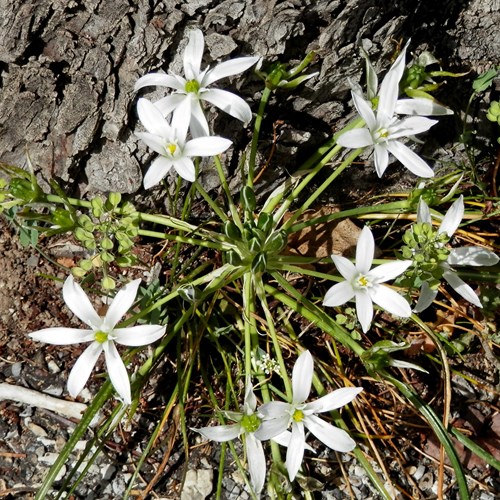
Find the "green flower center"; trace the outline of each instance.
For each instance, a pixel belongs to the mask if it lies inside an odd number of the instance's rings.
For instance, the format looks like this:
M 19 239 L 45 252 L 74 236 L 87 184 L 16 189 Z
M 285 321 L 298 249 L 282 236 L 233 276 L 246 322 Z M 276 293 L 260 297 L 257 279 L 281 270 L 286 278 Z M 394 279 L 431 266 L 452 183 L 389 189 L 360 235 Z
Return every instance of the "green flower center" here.
M 240 424 L 247 433 L 251 433 L 255 432 L 259 428 L 261 423 L 261 419 L 255 414 L 250 414 L 252 415 L 244 415 L 240 422 Z
M 196 80 L 190 80 L 186 82 L 185 87 L 185 91 L 188 93 L 198 93 L 199 89 L 200 91 L 200 86 L 198 81 Z
M 96 333 L 95 331 L 94 337 L 95 341 L 102 344 L 108 340 L 108 333 L 101 331 L 97 331 Z
M 302 410 L 298 409 L 296 409 L 293 414 L 292 417 L 292 419 L 296 422 L 302 422 L 305 416 Z

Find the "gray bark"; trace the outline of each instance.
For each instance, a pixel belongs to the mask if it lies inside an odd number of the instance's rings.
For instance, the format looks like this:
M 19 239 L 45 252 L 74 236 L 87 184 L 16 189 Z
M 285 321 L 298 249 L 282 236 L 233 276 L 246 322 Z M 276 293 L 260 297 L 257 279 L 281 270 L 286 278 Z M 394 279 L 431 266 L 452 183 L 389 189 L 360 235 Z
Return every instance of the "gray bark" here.
M 386 68 L 398 42 L 413 37 L 411 49 L 429 49 L 457 70 L 481 71 L 500 61 L 500 0 L 442 1 L 435 0 L 382 2 L 375 0 L 223 0 L 153 0 L 125 1 L 85 0 L 61 2 L 54 0 L 0 0 L 0 161 L 25 166 L 27 152 L 36 169 L 46 178 L 55 177 L 80 187 L 80 192 L 112 190 L 129 193 L 136 192 L 141 186 L 141 170 L 152 157 L 133 135 L 136 124 L 133 87 L 136 79 L 147 72 L 178 68 L 188 29 L 198 25 L 206 35 L 205 64 L 211 64 L 219 59 L 241 55 L 260 55 L 266 60 L 297 61 L 312 48 L 318 52 L 319 77 L 294 95 L 281 94 L 270 108 L 271 119 L 286 119 L 289 129 L 284 128 L 281 144 L 288 156 L 295 151 L 292 146 L 305 137 L 306 130 L 322 141 L 350 111 L 347 76 L 359 80 L 363 67 L 357 48 L 363 43 L 381 68 Z M 223 81 L 222 86 L 239 92 L 256 109 L 260 82 L 249 72 L 241 78 Z M 249 134 L 235 132 L 235 123 L 226 116 L 215 123 L 219 131 L 244 146 Z M 164 95 L 152 89 L 148 96 Z

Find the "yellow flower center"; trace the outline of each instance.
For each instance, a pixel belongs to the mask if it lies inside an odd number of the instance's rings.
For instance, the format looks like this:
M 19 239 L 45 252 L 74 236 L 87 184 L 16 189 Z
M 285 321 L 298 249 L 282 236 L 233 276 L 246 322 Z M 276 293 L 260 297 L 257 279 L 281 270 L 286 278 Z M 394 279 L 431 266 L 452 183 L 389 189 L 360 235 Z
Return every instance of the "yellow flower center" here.
M 95 341 L 102 344 L 108 340 L 108 334 L 105 332 L 101 331 L 97 331 L 96 333 L 95 331 L 94 337 Z
M 292 419 L 296 422 L 302 422 L 302 421 L 304 418 L 304 414 L 302 410 L 296 409 L 293 414 L 292 417 Z
M 177 145 L 172 143 L 170 144 L 168 144 L 166 148 L 172 156 L 173 156 L 177 149 Z
M 196 80 L 190 80 L 186 82 L 185 87 L 185 91 L 189 93 L 196 93 L 200 90 L 200 86 L 198 81 Z

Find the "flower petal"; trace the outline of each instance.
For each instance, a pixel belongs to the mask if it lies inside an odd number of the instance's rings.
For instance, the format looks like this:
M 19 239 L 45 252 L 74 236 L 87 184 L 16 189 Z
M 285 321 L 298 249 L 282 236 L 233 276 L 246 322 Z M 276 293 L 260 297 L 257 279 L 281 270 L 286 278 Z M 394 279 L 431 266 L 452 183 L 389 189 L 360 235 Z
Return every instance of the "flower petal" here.
M 373 268 L 369 273 L 370 278 L 376 278 L 377 283 L 382 283 L 395 278 L 399 276 L 405 272 L 408 267 L 412 264 L 411 260 L 402 260 L 398 261 L 391 261 Z
M 413 312 L 419 313 L 423 311 L 429 307 L 432 303 L 438 292 L 439 291 L 431 289 L 427 282 L 424 282 L 422 285 L 419 298 Z
M 117 393 L 123 400 L 125 404 L 131 404 L 131 394 L 130 383 L 127 371 L 123 362 L 113 342 L 112 341 L 108 341 L 103 344 L 103 348 L 105 353 L 106 365 L 110 380 Z
M 174 168 L 179 175 L 184 179 L 190 182 L 194 182 L 196 177 L 196 170 L 193 162 L 190 158 L 186 157 L 180 157 L 172 162 Z
M 438 230 L 438 234 L 445 233 L 450 237 L 454 234 L 458 227 L 463 217 L 464 213 L 464 207 L 463 196 L 461 195 L 450 207 L 444 217 Z
M 145 189 L 149 189 L 157 184 L 167 175 L 171 168 L 173 164 L 172 160 L 170 160 L 162 156 L 160 156 L 151 164 L 147 172 L 144 177 L 143 182 Z
M 58 327 L 53 328 L 48 328 L 37 331 L 30 334 L 29 335 L 33 340 L 55 345 L 64 345 L 75 344 L 83 342 L 94 341 L 94 330 L 85 330 L 72 328 Z
M 387 148 L 385 144 L 376 144 L 374 150 L 374 163 L 377 174 L 381 178 L 388 166 L 389 162 L 389 156 Z
M 463 247 L 452 249 L 447 259 L 447 263 L 452 266 L 456 265 L 463 266 L 491 266 L 497 264 L 500 259 L 495 253 L 481 247 L 475 246 Z
M 256 438 L 262 441 L 270 439 L 273 439 L 280 434 L 287 430 L 289 423 L 290 415 L 286 414 L 281 415 L 281 416 L 267 420 L 263 420 L 260 426 L 254 433 Z
M 292 426 L 291 439 L 287 451 L 285 464 L 288 472 L 290 481 L 294 480 L 301 466 L 303 458 L 305 446 L 305 434 L 303 422 L 294 422 Z
M 312 356 L 309 351 L 306 350 L 300 355 L 295 363 L 292 374 L 293 403 L 302 403 L 308 398 L 310 393 L 314 368 L 314 362 Z
M 351 452 L 356 446 L 356 442 L 351 438 L 347 432 L 332 425 L 326 422 L 320 418 L 314 415 L 305 416 L 304 422 L 306 426 L 317 439 L 318 439 L 331 449 L 340 452 Z
M 140 98 L 137 103 L 137 110 L 138 116 L 142 124 L 150 134 L 161 137 L 170 137 L 171 133 L 171 128 L 164 116 L 159 108 L 155 106 L 152 102 L 144 98 Z
M 401 99 L 396 102 L 395 113 L 399 114 L 414 115 L 433 115 L 435 116 L 452 115 L 453 111 L 431 99 L 425 98 L 414 98 L 410 99 Z
M 72 397 L 76 398 L 87 382 L 100 354 L 103 349 L 102 344 L 96 342 L 92 342 L 80 356 L 73 367 L 69 375 L 67 385 L 68 391 Z
M 383 309 L 399 317 L 411 317 L 411 308 L 406 299 L 395 291 L 388 287 L 383 285 L 374 285 L 369 292 L 372 300 Z
M 432 224 L 432 221 L 430 212 L 429 207 L 425 201 L 423 197 L 420 197 L 418 206 L 417 211 L 417 222 L 422 223 Z
M 238 74 L 248 69 L 258 61 L 260 57 L 240 57 L 223 62 L 214 67 L 213 69 L 209 70 L 201 82 L 203 87 L 207 86 L 214 82 L 226 77 Z
M 191 105 L 191 110 L 190 129 L 192 136 L 196 138 L 198 137 L 209 136 L 210 134 L 208 123 L 201 106 L 199 101 L 197 98 L 192 100 Z
M 387 146 L 388 150 L 409 170 L 416 175 L 424 178 L 433 177 L 434 173 L 427 163 L 423 160 L 415 153 L 405 145 L 398 141 L 388 141 Z
M 330 307 L 335 307 L 343 304 L 354 298 L 355 292 L 350 282 L 346 281 L 340 283 L 333 285 L 327 292 L 323 301 L 323 306 Z
M 187 80 L 197 80 L 199 76 L 204 49 L 204 40 L 203 33 L 198 29 L 194 29 L 189 32 L 189 38 L 188 43 L 184 51 L 183 58 L 184 73 Z
M 130 282 L 119 290 L 115 297 L 113 299 L 108 309 L 102 325 L 106 331 L 111 331 L 130 308 L 135 300 L 141 281 L 141 279 L 137 279 Z
M 172 130 L 176 140 L 179 145 L 185 145 L 187 135 L 190 124 L 193 99 L 188 98 L 182 100 L 174 110 L 172 117 L 171 124 Z
M 264 486 L 266 475 L 266 460 L 263 448 L 262 443 L 255 438 L 252 434 L 245 434 L 245 440 L 247 451 L 247 458 L 252 487 L 257 495 L 259 495 Z
M 166 327 L 159 325 L 139 325 L 131 327 L 114 329 L 115 342 L 122 345 L 131 346 L 144 346 L 153 343 L 164 335 Z
M 283 415 L 287 415 L 290 419 L 290 413 L 293 407 L 288 403 L 280 401 L 272 401 L 267 403 L 266 403 L 259 407 L 258 412 L 260 414 L 266 419 L 273 419 L 282 417 Z
M 444 278 L 456 292 L 460 295 L 465 299 L 478 307 L 482 308 L 482 305 L 479 298 L 472 288 L 461 279 L 455 272 L 451 271 L 446 271 L 443 275 Z
M 231 145 L 233 141 L 217 136 L 209 136 L 207 137 L 198 137 L 187 142 L 183 150 L 185 155 L 190 157 L 199 156 L 213 156 L 221 153 L 227 150 Z
M 425 117 L 417 116 L 413 116 L 411 117 L 405 118 L 402 120 L 398 120 L 395 125 L 391 127 L 390 140 L 395 139 L 403 137 L 407 137 L 419 134 L 424 132 L 430 129 L 433 125 L 437 123 L 437 120 L 433 120 Z
M 356 292 L 356 311 L 358 320 L 362 327 L 363 332 L 365 333 L 369 330 L 371 322 L 373 318 L 373 306 L 372 301 L 368 293 L 361 291 Z
M 230 92 L 219 89 L 211 89 L 201 93 L 201 99 L 207 101 L 237 119 L 243 122 L 245 126 L 252 120 L 252 113 L 248 104 L 240 97 Z
M 140 139 L 150 148 L 157 153 L 161 155 L 165 155 L 165 144 L 166 142 L 164 138 L 145 132 L 135 132 L 136 137 Z
M 365 226 L 361 232 L 357 242 L 356 251 L 356 267 L 357 271 L 363 274 L 368 274 L 370 270 L 373 261 L 374 253 L 374 240 L 373 235 L 369 227 Z
M 370 103 L 356 93 L 355 92 L 351 92 L 354 104 L 360 116 L 362 117 L 370 131 L 374 131 L 377 127 L 377 121 L 374 113 Z
M 143 76 L 137 80 L 134 87 L 134 91 L 137 91 L 142 88 L 148 86 L 164 86 L 178 90 L 184 90 L 184 87 L 180 85 L 179 80 L 173 76 L 162 73 L 150 73 Z
M 184 101 L 191 101 L 191 96 L 181 93 L 174 93 L 158 100 L 154 104 L 160 111 L 165 117 L 174 111 L 177 107 L 181 106 Z
M 336 267 L 339 272 L 347 281 L 351 281 L 356 275 L 358 271 L 356 267 L 350 260 L 345 257 L 338 255 L 332 254 L 331 257 Z
M 102 323 L 102 319 L 96 312 L 87 296 L 79 284 L 75 282 L 73 277 L 70 273 L 63 286 L 63 297 L 70 310 L 82 321 L 94 329 L 98 329 Z
M 292 435 L 293 434 L 289 431 L 284 431 L 284 432 L 272 438 L 272 442 L 273 441 L 284 447 L 289 447 Z M 309 445 L 305 442 L 304 449 L 309 451 L 313 453 L 316 453 L 314 449 Z
M 364 388 L 358 387 L 345 387 L 336 390 L 312 402 L 307 404 L 305 410 L 311 410 L 315 413 L 320 413 L 337 409 L 351 402 Z
M 337 139 L 337 143 L 341 146 L 354 149 L 366 147 L 374 144 L 372 136 L 367 128 L 360 128 L 347 131 L 341 134 Z
M 205 427 L 197 429 L 193 429 L 207 439 L 219 442 L 224 442 L 232 440 L 238 437 L 243 431 L 241 426 L 238 422 L 238 424 L 233 424 L 216 426 L 212 427 Z

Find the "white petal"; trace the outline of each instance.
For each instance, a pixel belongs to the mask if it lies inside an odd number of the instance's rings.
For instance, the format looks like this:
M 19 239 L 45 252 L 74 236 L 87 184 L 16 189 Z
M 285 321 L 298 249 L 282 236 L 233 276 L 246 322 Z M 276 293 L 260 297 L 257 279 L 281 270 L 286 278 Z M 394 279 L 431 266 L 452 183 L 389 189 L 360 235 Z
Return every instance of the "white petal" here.
M 103 322 L 103 327 L 108 331 L 112 330 L 131 307 L 136 298 L 137 292 L 141 282 L 141 279 L 137 279 L 130 282 L 119 290 L 115 297 L 113 299 L 108 309 Z
M 374 253 L 374 240 L 373 235 L 369 227 L 365 226 L 361 232 L 357 242 L 356 253 L 356 267 L 357 271 L 363 274 L 367 274 L 370 270 L 373 261 Z
M 143 182 L 145 189 L 149 189 L 159 183 L 168 173 L 173 165 L 172 161 L 162 156 L 160 156 L 152 163 L 144 177 Z
M 272 442 L 273 441 L 277 443 L 281 446 L 288 447 L 290 444 L 292 433 L 289 431 L 284 431 L 284 432 L 272 438 Z M 309 451 L 315 454 L 315 450 L 310 446 L 306 443 L 305 444 L 304 449 Z
M 283 417 L 285 414 L 290 418 L 290 413 L 292 409 L 292 405 L 281 401 L 272 401 L 263 405 L 259 407 L 258 412 L 267 419 L 271 419 Z
M 137 103 L 137 110 L 138 116 L 142 124 L 150 134 L 166 138 L 171 135 L 171 128 L 161 111 L 152 102 L 144 98 L 140 98 Z
M 446 271 L 443 275 L 444 279 L 450 284 L 455 291 L 465 299 L 478 307 L 483 307 L 477 295 L 470 286 L 463 281 L 455 272 L 451 271 Z
M 417 222 L 421 223 L 425 223 L 432 224 L 432 221 L 430 212 L 429 207 L 425 201 L 423 197 L 420 197 L 418 206 L 417 211 Z
M 399 93 L 399 84 L 405 68 L 406 45 L 384 78 L 381 84 L 379 96 L 379 101 L 377 111 L 377 117 L 382 121 L 390 120 L 394 113 L 396 103 Z
M 61 327 L 57 327 L 53 328 L 48 328 L 37 331 L 28 335 L 34 340 L 55 345 L 64 345 L 75 344 L 94 340 L 94 330 L 86 330 Z
M 365 333 L 369 330 L 370 326 L 373 316 L 373 306 L 372 301 L 368 293 L 364 292 L 356 292 L 356 311 L 358 320 L 362 327 L 363 332 Z
M 292 377 L 293 403 L 302 403 L 308 398 L 310 393 L 314 368 L 314 364 L 312 356 L 309 351 L 305 351 L 299 356 L 293 368 Z
M 157 153 L 161 155 L 165 155 L 165 143 L 167 142 L 164 138 L 145 132 L 135 132 L 136 137 L 140 139 L 150 148 Z
M 237 119 L 243 122 L 246 126 L 252 119 L 252 113 L 248 104 L 240 97 L 230 92 L 219 89 L 211 89 L 201 94 L 201 99 L 207 101 Z
M 385 144 L 376 144 L 374 150 L 374 162 L 376 171 L 378 176 L 381 177 L 387 168 L 389 161 L 389 156 L 387 148 Z
M 114 342 L 128 346 L 144 346 L 153 343 L 164 335 L 166 327 L 159 325 L 140 325 L 126 328 L 116 328 L 113 332 L 116 337 Z
M 416 175 L 422 177 L 426 178 L 434 176 L 433 170 L 428 166 L 426 162 L 410 149 L 399 141 L 388 141 L 387 146 L 388 150 L 409 170 Z
M 330 307 L 335 307 L 343 304 L 347 302 L 353 298 L 355 294 L 354 290 L 352 286 L 348 281 L 344 281 L 333 286 L 328 290 L 323 301 L 323 306 Z
M 370 278 L 375 278 L 378 283 L 382 283 L 395 278 L 399 276 L 405 272 L 408 267 L 412 264 L 411 260 L 392 261 L 378 266 L 372 269 L 369 273 Z
M 185 94 L 177 93 L 172 94 L 158 100 L 154 104 L 160 111 L 165 117 L 171 113 L 186 100 L 191 101 L 191 97 Z
M 464 213 L 464 207 L 463 196 L 461 195 L 450 207 L 444 217 L 438 230 L 438 234 L 445 233 L 450 237 L 452 236 L 457 229 L 463 217 Z
M 172 162 L 174 168 L 179 175 L 184 179 L 190 182 L 194 182 L 196 177 L 196 172 L 195 167 L 193 162 L 190 158 L 186 157 L 182 157 L 177 159 Z
M 242 433 L 242 429 L 240 424 L 232 424 L 228 425 L 223 425 L 211 427 L 205 427 L 198 429 L 194 429 L 207 439 L 219 442 L 224 442 L 232 440 L 238 437 Z
M 397 114 L 416 115 L 433 115 L 435 116 L 452 115 L 453 111 L 431 99 L 425 98 L 414 98 L 410 99 L 401 99 L 397 101 L 395 111 Z
M 311 410 L 315 413 L 320 413 L 337 409 L 351 402 L 364 388 L 358 387 L 345 387 L 336 390 L 312 402 L 307 404 L 305 410 Z
M 456 265 L 463 266 L 491 266 L 497 264 L 500 259 L 496 254 L 484 248 L 476 246 L 470 247 L 463 247 L 452 249 L 447 259 L 447 263 L 452 266 Z
M 305 445 L 305 432 L 303 423 L 295 423 L 294 421 L 292 428 L 292 434 L 287 451 L 285 464 L 288 472 L 290 481 L 294 480 L 299 469 L 302 463 Z
M 254 433 L 256 438 L 262 441 L 272 439 L 281 434 L 288 428 L 290 417 L 287 413 L 276 418 L 273 418 L 269 420 L 263 420 L 259 428 Z
M 226 77 L 238 74 L 248 69 L 258 61 L 260 57 L 240 57 L 220 63 L 215 67 L 207 72 L 202 82 L 203 87 L 207 86 L 214 82 Z
M 189 40 L 183 55 L 183 63 L 185 76 L 187 80 L 197 80 L 200 73 L 201 64 L 204 48 L 204 40 L 203 33 L 198 29 L 194 29 L 189 32 Z
M 419 298 L 413 312 L 419 313 L 423 311 L 429 307 L 432 303 L 438 292 L 439 291 L 431 289 L 427 282 L 424 282 L 422 285 Z
M 101 343 L 96 342 L 92 342 L 80 356 L 73 367 L 69 375 L 67 385 L 69 394 L 75 398 L 81 391 L 87 382 L 90 375 L 100 354 L 101 354 L 103 348 Z
M 347 281 L 351 281 L 356 275 L 358 271 L 356 267 L 350 260 L 345 257 L 338 255 L 332 254 L 331 257 L 336 267 L 339 272 Z
M 403 137 L 407 137 L 419 134 L 424 132 L 430 129 L 438 121 L 424 117 L 416 116 L 412 116 L 399 121 L 393 126 L 391 126 L 390 139 L 395 139 Z
M 351 92 L 354 104 L 359 114 L 365 122 L 369 130 L 372 131 L 377 128 L 377 121 L 376 119 L 370 103 L 368 102 L 362 97 L 353 92 Z
M 93 307 L 89 299 L 79 284 L 75 282 L 73 276 L 69 275 L 63 286 L 63 297 L 67 305 L 76 316 L 85 323 L 95 329 L 99 328 L 101 326 L 102 320 Z
M 231 146 L 232 142 L 227 139 L 215 136 L 208 137 L 198 137 L 187 142 L 183 150 L 185 155 L 190 157 L 201 156 L 213 156 L 221 153 L 227 150 Z
M 190 129 L 192 136 L 196 138 L 210 135 L 209 126 L 199 101 L 198 99 L 193 99 L 191 105 L 191 112 Z
M 113 342 L 112 341 L 108 341 L 103 344 L 103 348 L 105 353 L 106 365 L 110 380 L 117 393 L 123 400 L 125 404 L 131 404 L 131 394 L 130 383 L 125 366 Z
M 347 432 L 332 425 L 326 422 L 320 418 L 314 415 L 305 417 L 304 422 L 313 435 L 327 446 L 333 450 L 341 452 L 351 452 L 356 446 L 355 441 L 351 438 Z
M 406 299 L 395 291 L 384 285 L 374 285 L 370 292 L 371 299 L 383 309 L 399 317 L 411 317 L 411 308 Z
M 175 137 L 178 143 L 183 145 L 186 141 L 187 134 L 191 119 L 193 99 L 188 98 L 182 100 L 175 109 L 172 117 L 171 126 L 174 132 Z
M 134 87 L 134 92 L 144 87 L 149 86 L 164 86 L 178 90 L 182 90 L 185 88 L 180 85 L 178 80 L 173 76 L 162 73 L 149 73 L 138 79 Z
M 252 487 L 257 495 L 259 495 L 264 486 L 266 475 L 266 460 L 263 448 L 262 443 L 256 439 L 252 434 L 245 434 L 245 440 L 247 451 L 247 457 Z
M 254 393 L 253 389 L 253 385 L 251 382 L 251 378 L 250 374 L 247 374 L 245 384 L 244 408 L 244 414 L 249 415 L 254 414 L 256 409 L 257 403 L 257 399 Z
M 360 128 L 347 131 L 341 134 L 337 139 L 337 143 L 342 146 L 353 149 L 365 147 L 373 145 L 373 139 L 368 129 L 366 128 Z

